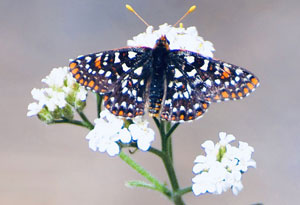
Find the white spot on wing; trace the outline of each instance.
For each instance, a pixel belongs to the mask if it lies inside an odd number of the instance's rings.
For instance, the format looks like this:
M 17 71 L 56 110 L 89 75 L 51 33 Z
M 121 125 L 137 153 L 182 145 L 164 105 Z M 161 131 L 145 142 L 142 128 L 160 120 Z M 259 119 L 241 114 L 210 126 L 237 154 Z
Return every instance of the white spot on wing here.
M 184 58 L 186 59 L 188 63 L 192 64 L 193 63 L 195 59 L 194 56 L 188 56 Z
M 181 72 L 180 73 L 179 69 L 175 68 L 175 73 L 174 77 L 177 78 L 179 78 L 183 76 Z
M 90 62 L 92 58 L 90 56 L 86 56 L 85 59 L 88 64 Z
M 212 84 L 211 85 L 211 80 L 207 79 L 205 82 L 206 85 L 211 86 Z
M 220 79 L 216 79 L 215 82 L 217 85 L 220 85 L 221 82 Z
M 124 72 L 126 72 L 131 68 L 127 67 L 127 66 L 124 62 L 122 65 L 122 67 Z
M 243 71 L 239 68 L 235 70 L 236 74 L 239 75 L 243 73 Z
M 204 65 L 200 67 L 201 70 L 206 71 L 207 71 L 209 60 L 204 60 Z
M 188 76 L 191 77 L 196 76 L 194 75 L 198 72 L 194 69 L 189 72 L 187 72 Z
M 130 51 L 128 53 L 128 57 L 131 59 L 135 57 L 137 54 L 136 52 Z
M 105 77 L 110 77 L 111 75 L 111 71 L 108 71 L 105 75 Z
M 120 62 L 119 55 L 120 55 L 119 52 L 116 52 L 115 54 L 115 58 L 114 63 L 119 63 Z
M 132 83 L 135 84 L 139 81 L 136 79 L 132 79 Z
M 141 67 L 138 67 L 134 72 L 135 74 L 140 75 L 141 75 L 143 69 L 142 65 Z

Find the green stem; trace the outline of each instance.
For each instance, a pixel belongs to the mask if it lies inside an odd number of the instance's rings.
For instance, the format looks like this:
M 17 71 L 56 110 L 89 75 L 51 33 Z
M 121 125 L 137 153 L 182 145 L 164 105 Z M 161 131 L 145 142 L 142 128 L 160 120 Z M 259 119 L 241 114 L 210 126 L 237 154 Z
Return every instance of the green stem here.
M 136 163 L 136 162 L 123 152 L 121 151 L 119 155 L 120 158 L 135 170 L 149 181 L 156 187 L 156 190 L 162 193 L 168 197 L 168 199 L 171 195 L 171 192 L 161 183 L 154 177 L 142 167 Z
M 63 120 L 52 120 L 54 121 L 49 124 L 54 124 L 67 123 L 72 124 L 83 127 L 90 129 L 90 127 L 85 124 L 85 123 L 81 121 L 75 120 L 61 119 Z
M 192 186 L 188 187 L 178 190 L 175 194 L 177 196 L 181 196 L 192 191 L 192 187 L 190 187 Z
M 178 123 L 174 124 L 168 132 L 167 131 L 166 138 L 169 138 L 175 130 L 179 125 L 181 123 Z
M 103 98 L 103 96 L 98 93 L 96 93 L 97 105 L 97 117 L 100 118 L 101 107 Z
M 88 128 L 91 130 L 95 127 L 94 126 L 88 119 L 82 111 L 77 110 L 77 112 L 83 121 L 83 122 L 86 126 Z
M 176 192 L 180 189 L 173 164 L 172 157 L 172 140 L 168 139 L 178 126 L 179 125 L 178 123 L 173 126 L 170 129 L 170 125 L 164 125 L 166 124 L 162 121 L 159 122 L 157 118 L 153 118 L 157 127 L 158 127 L 161 137 L 162 149 L 161 154 L 160 156 L 163 162 L 169 178 L 172 188 L 173 192 L 172 199 L 176 205 L 183 205 L 184 203 L 181 197 L 181 195 L 175 195 Z M 166 133 L 167 130 L 167 135 Z

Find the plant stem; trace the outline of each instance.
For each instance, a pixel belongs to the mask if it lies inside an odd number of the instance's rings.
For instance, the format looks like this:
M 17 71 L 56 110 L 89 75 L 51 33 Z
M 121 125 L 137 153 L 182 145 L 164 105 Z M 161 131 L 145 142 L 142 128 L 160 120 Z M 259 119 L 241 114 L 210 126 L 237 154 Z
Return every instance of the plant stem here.
M 83 121 L 83 122 L 86 126 L 88 128 L 91 130 L 95 127 L 94 126 L 88 119 L 82 111 L 77 110 L 77 112 Z
M 166 138 L 169 138 L 175 130 L 179 125 L 181 123 L 178 123 L 174 124 L 168 132 L 167 131 Z
M 63 120 L 52 120 L 54 121 L 49 124 L 54 124 L 67 123 L 72 124 L 83 127 L 90 129 L 90 126 L 86 125 L 85 123 L 81 121 L 75 120 L 61 119 Z
M 97 105 L 97 117 L 100 118 L 101 107 L 103 98 L 103 96 L 98 93 L 96 93 Z
M 190 187 L 192 186 L 188 187 L 178 190 L 175 194 L 177 196 L 181 196 L 192 191 L 192 187 Z
M 176 195 L 175 193 L 180 189 L 173 164 L 172 157 L 172 141 L 169 139 L 171 135 L 175 130 L 178 127 L 179 123 L 176 124 L 170 128 L 170 125 L 165 125 L 164 121 L 160 121 L 156 118 L 153 118 L 157 127 L 158 127 L 161 137 L 162 149 L 161 153 L 163 154 L 158 156 L 162 157 L 161 158 L 163 162 L 169 178 L 172 188 L 173 192 L 172 195 L 172 199 L 175 204 L 176 205 L 184 205 L 184 203 L 181 197 L 181 195 Z M 167 130 L 167 135 L 166 133 Z
M 162 193 L 168 197 L 169 199 L 171 195 L 170 193 L 172 193 L 161 183 L 154 177 L 142 167 L 136 163 L 136 162 L 123 152 L 121 151 L 119 155 L 120 158 L 135 170 L 140 174 L 143 176 L 153 184 L 156 188 L 156 190 Z

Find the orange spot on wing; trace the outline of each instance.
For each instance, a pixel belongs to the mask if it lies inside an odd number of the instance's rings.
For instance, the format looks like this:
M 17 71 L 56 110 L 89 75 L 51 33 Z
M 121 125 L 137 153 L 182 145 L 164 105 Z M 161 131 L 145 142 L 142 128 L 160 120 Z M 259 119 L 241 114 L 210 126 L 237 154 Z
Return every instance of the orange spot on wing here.
M 123 116 L 124 113 L 121 109 L 118 114 L 119 116 Z
M 79 83 L 82 84 L 83 84 L 84 80 L 82 79 L 80 79 Z
M 99 58 L 96 58 L 95 62 L 93 63 L 95 63 L 95 67 L 96 67 L 100 69 L 101 69 L 101 57 L 97 57 Z
M 238 94 L 239 97 L 242 97 L 243 96 L 242 92 L 239 91 Z
M 109 97 L 108 96 L 104 96 L 104 101 L 107 101 Z
M 116 115 L 116 111 L 114 110 L 111 112 L 115 115 Z
M 92 88 L 94 85 L 95 84 L 93 80 L 91 80 L 88 84 L 88 86 Z
M 68 66 L 72 69 L 74 69 L 77 65 L 77 63 L 73 62 Z
M 197 111 L 196 114 L 198 116 L 202 115 L 202 112 L 201 111 Z
M 180 120 L 184 120 L 184 115 L 182 113 L 180 116 Z
M 204 109 L 207 109 L 207 105 L 208 104 L 204 103 L 202 105 Z
M 226 78 L 229 78 L 229 74 L 227 72 L 223 72 L 223 76 Z
M 229 96 L 227 92 L 225 91 L 224 91 L 221 93 L 223 98 L 228 98 Z
M 215 100 L 219 100 L 220 98 L 219 94 L 218 96 L 217 94 L 214 98 Z
M 80 74 L 76 74 L 75 77 L 75 79 L 79 80 L 77 79 L 79 79 L 81 75 Z
M 245 94 L 249 93 L 249 89 L 248 88 L 244 88 L 243 91 Z
M 71 73 L 75 75 L 79 70 L 80 69 L 76 68 L 72 70 Z
M 97 84 L 94 88 L 95 91 L 98 91 L 99 87 Z
M 84 83 L 84 85 L 85 87 L 88 83 L 86 80 Z
M 189 116 L 189 118 L 187 119 L 192 120 L 193 118 L 193 116 Z
M 249 83 L 247 83 L 248 88 L 251 90 L 254 88 L 253 84 Z
M 256 78 L 252 78 L 251 81 L 254 85 L 257 85 L 258 83 L 258 79 Z
M 175 115 L 172 115 L 171 120 L 174 121 L 175 121 L 176 118 Z
M 132 117 L 133 115 L 130 111 L 127 115 L 128 117 Z
M 111 107 L 108 103 L 106 106 L 107 110 L 108 109 Z
M 232 93 L 231 96 L 234 100 L 236 98 L 236 94 L 234 93 Z

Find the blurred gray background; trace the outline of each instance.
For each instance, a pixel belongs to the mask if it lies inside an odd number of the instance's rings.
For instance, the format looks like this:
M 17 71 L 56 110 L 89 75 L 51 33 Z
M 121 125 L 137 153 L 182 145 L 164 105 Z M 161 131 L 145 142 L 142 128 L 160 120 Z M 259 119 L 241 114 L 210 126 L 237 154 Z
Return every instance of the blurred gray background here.
M 83 54 L 125 46 L 127 40 L 145 30 L 145 25 L 125 9 L 125 3 L 130 3 L 151 25 L 157 26 L 166 22 L 171 24 L 177 21 L 191 5 L 196 4 L 198 9 L 183 21 L 185 27 L 196 26 L 201 36 L 213 42 L 216 49 L 215 57 L 247 68 L 260 78 L 261 86 L 249 97 L 241 101 L 213 104 L 204 118 L 191 123 L 181 125 L 173 137 L 174 141 L 175 163 L 180 185 L 184 187 L 191 184 L 193 161 L 197 155 L 204 153 L 199 146 L 207 139 L 218 140 L 218 132 L 223 131 L 234 134 L 238 140 L 246 141 L 256 149 L 253 157 L 257 162 L 257 168 L 249 170 L 243 177 L 244 188 L 238 196 L 234 196 L 230 191 L 221 195 L 205 195 L 197 197 L 189 193 L 183 197 L 187 204 L 210 204 L 247 205 L 258 202 L 266 204 L 299 204 L 300 186 L 299 134 L 300 130 L 299 86 L 300 4 L 298 0 L 277 1 L 273 0 L 225 0 L 221 1 L 205 0 L 198 1 L 168 0 L 136 1 L 138 0 L 116 1 L 87 0 L 83 1 L 0 0 L 0 63 L 1 85 L 0 180 L 0 204 L 10 205 L 14 204 L 35 205 L 69 204 L 76 205 L 87 204 L 91 205 L 108 204 L 172 204 L 157 192 L 141 189 L 129 189 L 124 186 L 125 180 L 142 179 L 139 175 L 117 157 L 111 158 L 107 155 L 91 151 L 85 138 L 88 131 L 82 128 L 68 125 L 47 126 L 35 118 L 26 118 L 27 106 L 33 100 L 30 93 L 32 88 L 43 86 L 40 80 L 48 74 L 53 67 L 68 65 L 68 59 Z M 133 157 L 162 181 L 167 179 L 162 163 L 151 154 L 138 152 Z M 95 117 L 95 97 L 91 93 L 86 113 L 92 121 Z M 159 138 L 154 144 L 159 147 Z

